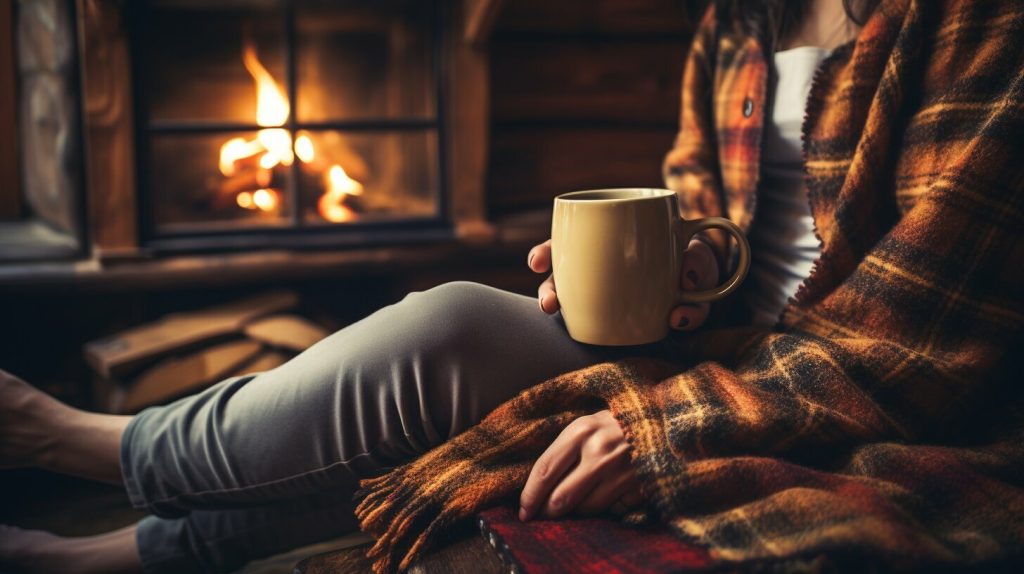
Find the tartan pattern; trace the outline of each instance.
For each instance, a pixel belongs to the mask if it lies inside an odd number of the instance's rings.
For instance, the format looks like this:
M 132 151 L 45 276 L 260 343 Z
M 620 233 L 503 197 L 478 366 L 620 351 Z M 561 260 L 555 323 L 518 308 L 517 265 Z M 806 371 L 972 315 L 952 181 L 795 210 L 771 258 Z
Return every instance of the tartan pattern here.
M 563 574 L 567 572 L 602 574 L 667 574 L 704 569 L 712 565 L 707 551 L 703 548 L 680 540 L 662 528 L 635 528 L 623 525 L 607 517 L 575 518 L 521 522 L 517 515 L 517 507 L 501 506 L 483 511 L 479 517 L 479 525 L 482 533 L 492 545 L 511 572 L 522 574 Z
M 1021 555 L 1024 544 L 1024 413 L 1019 374 L 1024 287 L 1024 98 L 1024 7 L 1019 2 L 884 0 L 856 39 L 824 62 L 812 89 L 805 122 L 805 152 L 809 197 L 823 254 L 772 332 L 752 328 L 707 330 L 690 337 L 677 365 L 642 359 L 602 364 L 554 378 L 502 405 L 479 425 L 409 464 L 364 483 L 365 496 L 357 510 L 363 529 L 379 538 L 370 554 L 379 573 L 405 568 L 453 525 L 521 490 L 533 461 L 572 419 L 607 406 L 624 428 L 648 505 L 623 520 L 657 520 L 685 540 L 706 548 L 715 564 L 745 564 L 825 553 L 871 556 L 890 568 L 981 564 Z M 665 162 L 666 179 L 688 216 L 725 215 L 747 228 L 753 215 L 768 65 L 756 41 L 716 31 L 711 10 L 695 38 L 684 78 L 680 136 Z M 727 248 L 720 237 L 713 239 L 724 261 Z M 687 356 L 706 361 L 688 366 Z

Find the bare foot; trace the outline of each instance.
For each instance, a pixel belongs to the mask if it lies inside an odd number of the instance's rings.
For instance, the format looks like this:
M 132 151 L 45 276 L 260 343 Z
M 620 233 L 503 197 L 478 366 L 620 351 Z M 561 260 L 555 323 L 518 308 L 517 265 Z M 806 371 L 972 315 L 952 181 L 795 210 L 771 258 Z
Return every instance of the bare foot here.
M 60 540 L 57 536 L 43 531 L 27 530 L 0 524 L 0 568 L 5 572 L 9 571 L 18 572 L 42 572 L 46 561 L 40 555 L 45 554 L 47 549 Z
M 135 572 L 141 570 L 135 539 L 135 526 L 95 536 L 83 537 L 61 537 L 45 531 L 21 529 L 0 524 L 0 572 L 41 573 L 61 572 L 69 574 L 77 574 Z
M 78 410 L 60 402 L 7 372 L 0 370 L 0 468 L 31 466 L 117 485 L 122 483 L 120 463 L 120 443 L 123 432 L 132 417 L 94 413 Z
M 65 420 L 75 412 L 73 408 L 67 406 L 6 371 L 0 370 L 0 468 L 11 468 L 29 466 L 39 466 L 46 452 L 53 446 L 58 434 L 55 423 Z

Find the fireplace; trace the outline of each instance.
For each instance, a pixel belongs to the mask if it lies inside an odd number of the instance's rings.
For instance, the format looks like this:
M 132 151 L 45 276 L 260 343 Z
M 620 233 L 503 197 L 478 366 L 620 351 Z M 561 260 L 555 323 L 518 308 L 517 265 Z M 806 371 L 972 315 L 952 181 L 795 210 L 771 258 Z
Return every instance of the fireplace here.
M 155 245 L 203 248 L 266 244 L 308 243 L 311 235 L 323 236 L 315 243 L 394 239 L 396 230 L 438 232 L 445 228 L 445 205 L 441 44 L 444 25 L 439 2 L 424 0 L 218 0 L 153 0 L 127 3 L 134 91 L 137 174 L 142 238 Z
M 0 261 L 8 254 L 23 258 L 88 257 L 101 263 L 132 262 L 181 253 L 249 249 L 372 247 L 478 237 L 489 229 L 484 219 L 484 189 L 488 120 L 486 30 L 498 3 L 488 0 L 59 0 L 16 4 L 11 13 L 17 34 L 17 82 L 25 215 L 25 244 L 53 235 L 61 251 L 0 250 Z M 0 196 L 5 210 L 16 213 L 19 204 Z

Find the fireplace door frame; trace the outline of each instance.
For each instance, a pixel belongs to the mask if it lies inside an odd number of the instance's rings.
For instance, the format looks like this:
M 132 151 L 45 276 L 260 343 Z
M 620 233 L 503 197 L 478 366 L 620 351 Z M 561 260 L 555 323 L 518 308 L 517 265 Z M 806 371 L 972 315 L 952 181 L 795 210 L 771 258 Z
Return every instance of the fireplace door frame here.
M 208 134 L 255 131 L 264 128 L 255 122 L 215 121 L 150 121 L 146 92 L 147 80 L 145 35 L 149 2 L 140 0 L 126 3 L 126 18 L 128 23 L 134 105 L 136 190 L 140 241 L 143 246 L 156 252 L 207 251 L 276 247 L 299 248 L 316 248 L 336 246 L 366 246 L 449 239 L 454 236 L 454 225 L 449 213 L 448 182 L 447 89 L 449 72 L 445 60 L 446 0 L 432 0 L 430 29 L 432 54 L 430 76 L 433 83 L 433 117 L 419 118 L 336 119 L 327 121 L 301 122 L 297 120 L 296 33 L 296 5 L 300 0 L 283 0 L 281 10 L 285 65 L 284 87 L 290 106 L 288 120 L 282 127 L 288 130 L 294 140 L 299 130 L 333 130 L 353 134 L 395 133 L 406 134 L 431 133 L 435 138 L 435 153 L 436 194 L 434 215 L 410 217 L 394 221 L 372 221 L 313 224 L 306 223 L 300 204 L 299 181 L 300 161 L 293 161 L 290 167 L 289 185 L 284 190 L 285 201 L 291 206 L 288 227 L 232 229 L 225 223 L 225 229 L 196 232 L 158 232 L 153 204 L 148 188 L 150 135 L 177 134 Z

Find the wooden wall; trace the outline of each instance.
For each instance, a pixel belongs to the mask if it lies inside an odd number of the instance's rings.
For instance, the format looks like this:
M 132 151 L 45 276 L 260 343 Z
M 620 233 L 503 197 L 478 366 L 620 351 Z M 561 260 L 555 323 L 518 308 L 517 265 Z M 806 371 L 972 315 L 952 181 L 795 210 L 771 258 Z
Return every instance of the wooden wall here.
M 686 16 L 689 3 L 678 0 L 516 0 L 505 3 L 490 43 L 492 127 L 488 177 L 488 210 L 493 218 L 519 211 L 549 207 L 551 198 L 560 193 L 594 187 L 661 186 L 660 164 L 676 133 L 681 75 L 691 34 L 690 20 Z
M 14 51 L 14 9 L 12 0 L 0 0 L 0 221 L 19 218 L 22 213 L 20 181 L 16 136 L 17 132 L 16 101 L 16 65 Z

